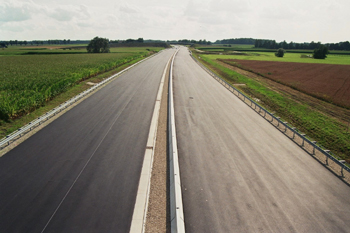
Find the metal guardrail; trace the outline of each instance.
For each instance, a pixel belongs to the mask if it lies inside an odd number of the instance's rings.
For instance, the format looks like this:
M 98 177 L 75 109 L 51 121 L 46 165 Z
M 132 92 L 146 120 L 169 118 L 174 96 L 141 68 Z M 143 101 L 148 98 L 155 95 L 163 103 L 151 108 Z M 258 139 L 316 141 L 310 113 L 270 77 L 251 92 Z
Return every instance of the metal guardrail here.
M 283 133 L 297 144 L 303 149 L 311 155 L 316 158 L 320 161 L 323 155 L 325 159 L 324 164 L 328 166 L 330 161 L 337 165 L 341 169 L 330 169 L 335 173 L 343 178 L 347 178 L 345 181 L 349 183 L 350 181 L 350 168 L 345 165 L 345 161 L 339 160 L 333 156 L 329 150 L 324 149 L 314 141 L 312 141 L 305 137 L 306 135 L 301 133 L 295 128 L 291 126 L 286 122 L 282 121 L 279 117 L 274 116 L 274 113 L 271 113 L 234 87 L 218 76 L 206 67 L 193 56 L 191 52 L 190 53 L 191 57 L 207 72 L 226 88 L 238 97 L 250 107 L 260 115 L 262 116 L 272 124 Z M 347 176 L 344 174 L 344 170 L 348 172 Z M 269 116 L 272 120 L 268 120 Z M 296 140 L 299 138 L 301 140 Z
M 142 62 L 143 62 L 156 55 L 157 53 L 144 59 L 136 63 L 117 73 L 102 81 L 79 94 L 62 104 L 55 108 L 54 108 L 26 125 L 22 127 L 10 134 L 0 140 L 0 150 L 2 150 L 13 142 L 20 138 L 24 135 L 40 125 L 59 113 L 90 93 L 94 91 L 108 82 Z M 164 50 L 160 51 L 161 52 Z

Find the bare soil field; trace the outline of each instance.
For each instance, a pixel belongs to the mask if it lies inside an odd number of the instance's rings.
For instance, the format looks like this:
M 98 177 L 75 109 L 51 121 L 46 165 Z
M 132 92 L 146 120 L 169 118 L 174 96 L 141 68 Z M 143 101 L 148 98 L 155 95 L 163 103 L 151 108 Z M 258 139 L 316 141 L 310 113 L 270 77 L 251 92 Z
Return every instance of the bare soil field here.
M 220 61 L 252 72 L 286 85 L 310 95 L 346 108 L 350 108 L 350 65 L 317 64 L 284 62 L 262 61 L 244 60 L 230 59 L 220 60 Z

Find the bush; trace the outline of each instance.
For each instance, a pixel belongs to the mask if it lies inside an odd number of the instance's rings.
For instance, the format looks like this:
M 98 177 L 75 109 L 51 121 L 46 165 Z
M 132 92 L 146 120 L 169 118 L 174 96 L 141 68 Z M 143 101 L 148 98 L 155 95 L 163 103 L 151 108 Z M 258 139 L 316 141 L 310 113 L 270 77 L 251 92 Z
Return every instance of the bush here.
M 279 48 L 275 54 L 276 57 L 283 57 L 285 52 L 286 51 L 282 48 Z
M 104 38 L 95 37 L 95 38 L 91 40 L 87 47 L 88 54 L 89 53 L 109 53 L 110 51 L 110 49 L 109 40 Z
M 325 56 L 329 53 L 328 49 L 329 48 L 323 45 L 320 45 L 318 48 L 314 49 L 313 57 L 316 59 L 324 59 L 328 56 Z

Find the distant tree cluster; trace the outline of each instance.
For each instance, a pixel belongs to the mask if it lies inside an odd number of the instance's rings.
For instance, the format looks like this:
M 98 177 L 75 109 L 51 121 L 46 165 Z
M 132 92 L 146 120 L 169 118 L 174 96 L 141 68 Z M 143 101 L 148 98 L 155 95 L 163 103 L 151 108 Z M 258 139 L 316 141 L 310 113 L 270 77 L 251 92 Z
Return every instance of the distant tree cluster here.
M 318 48 L 321 46 L 321 42 L 317 42 L 317 43 L 313 41 L 310 43 L 296 43 L 292 42 L 288 43 L 285 41 L 277 43 L 275 40 L 267 40 L 257 39 L 254 44 L 256 49 L 257 48 L 275 49 L 279 48 L 288 49 L 306 49 L 313 50 Z M 325 44 L 326 48 L 327 46 L 329 50 L 350 50 L 350 44 L 347 40 L 346 42 L 341 42 L 334 44 Z
M 56 40 L 37 40 L 29 41 L 23 40 L 25 41 L 17 40 L 1 41 L 1 43 L 3 43 L 7 46 L 11 46 L 34 45 L 39 45 L 50 44 L 48 45 L 55 44 L 70 44 L 72 43 L 70 39 L 59 40 L 55 39 Z M 78 43 L 81 43 L 80 40 Z M 74 42 L 76 43 L 78 42 Z
M 343 50 L 350 51 L 350 45 L 349 41 L 344 41 L 346 42 L 333 43 L 329 43 L 325 44 L 329 49 L 330 50 Z
M 286 51 L 282 48 L 279 48 L 275 54 L 276 57 L 283 57 L 285 52 Z
M 143 38 L 140 38 L 136 39 L 128 39 L 122 42 L 123 43 L 143 43 L 144 41 L 144 39 Z
M 0 48 L 7 48 L 7 44 L 3 42 L 0 42 Z
M 201 39 L 197 41 L 197 40 L 182 39 L 180 40 L 175 40 L 169 41 L 168 39 L 167 43 L 182 44 L 197 44 L 206 45 L 210 45 L 213 43 L 209 41 L 208 42 L 205 38 L 204 40 Z
M 143 43 L 145 42 L 143 38 L 133 39 L 129 38 L 131 39 L 123 40 L 110 40 L 109 42 L 114 44 L 121 43 Z
M 6 45 L 6 47 L 9 46 L 18 45 L 23 46 L 21 45 L 26 45 L 29 43 L 25 40 L 23 41 L 17 40 L 12 40 L 8 41 L 1 41 L 1 43 Z
M 314 49 L 313 57 L 316 59 L 324 59 L 328 56 L 326 56 L 329 52 L 328 47 L 324 45 L 320 45 L 318 48 Z
M 246 44 L 251 45 L 249 44 L 253 45 L 255 43 L 255 39 L 251 38 L 233 38 L 235 39 L 231 38 L 233 39 L 228 39 L 218 40 L 213 44 Z
M 87 48 L 88 53 L 109 53 L 110 51 L 110 49 L 109 40 L 105 38 L 96 37 L 92 39 L 88 45 Z
M 63 40 L 48 40 L 47 43 L 50 44 L 70 44 L 71 43 L 70 39 L 65 39 Z

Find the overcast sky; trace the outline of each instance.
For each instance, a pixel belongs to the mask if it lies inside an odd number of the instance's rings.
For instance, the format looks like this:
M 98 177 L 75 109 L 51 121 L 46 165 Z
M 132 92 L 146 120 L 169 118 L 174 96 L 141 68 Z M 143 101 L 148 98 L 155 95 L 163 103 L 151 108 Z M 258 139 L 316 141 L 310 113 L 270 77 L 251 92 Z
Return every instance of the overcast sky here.
M 206 39 L 214 42 L 219 39 L 242 38 L 274 39 L 277 41 L 314 42 L 330 43 L 350 40 L 350 0 L 206 0 L 92 0 L 0 0 L 0 40 L 41 40 L 54 39 L 89 40 L 96 36 L 107 38 L 111 40 L 135 38 L 171 40 L 186 39 Z

